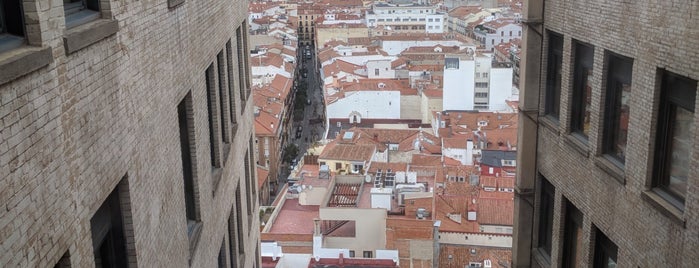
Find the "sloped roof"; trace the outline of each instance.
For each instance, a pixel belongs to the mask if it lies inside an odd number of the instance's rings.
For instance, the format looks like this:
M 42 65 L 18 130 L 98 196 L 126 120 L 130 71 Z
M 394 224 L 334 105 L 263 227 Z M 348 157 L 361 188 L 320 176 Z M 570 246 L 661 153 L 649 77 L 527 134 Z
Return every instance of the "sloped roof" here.
M 318 158 L 323 159 L 342 160 L 353 161 L 369 161 L 372 157 L 376 149 L 377 148 L 373 145 L 341 144 L 334 142 L 329 143 Z
M 502 160 L 516 160 L 517 155 L 517 151 L 511 151 L 489 150 L 482 150 L 481 163 L 488 166 L 495 167 L 502 167 Z

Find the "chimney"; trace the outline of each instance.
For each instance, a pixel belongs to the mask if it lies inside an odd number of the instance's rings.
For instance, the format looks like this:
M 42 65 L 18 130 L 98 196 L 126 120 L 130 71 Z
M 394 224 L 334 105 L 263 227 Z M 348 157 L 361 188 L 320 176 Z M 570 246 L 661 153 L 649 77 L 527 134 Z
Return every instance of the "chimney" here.
M 474 144 L 472 140 L 468 138 L 466 147 L 466 151 L 465 160 L 466 158 L 465 164 L 468 165 L 472 165 L 473 163 L 473 150 Z

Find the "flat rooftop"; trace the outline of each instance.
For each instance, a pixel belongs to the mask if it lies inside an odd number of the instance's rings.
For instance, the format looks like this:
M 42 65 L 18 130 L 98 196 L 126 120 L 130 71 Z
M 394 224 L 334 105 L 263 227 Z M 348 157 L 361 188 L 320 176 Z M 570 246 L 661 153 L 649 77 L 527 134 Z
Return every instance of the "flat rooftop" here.
M 301 205 L 298 203 L 298 199 L 287 199 L 280 211 L 272 227 L 269 231 L 269 233 L 282 233 L 286 234 L 290 233 L 295 234 L 313 234 L 314 224 L 313 220 L 319 217 L 319 206 L 315 205 Z

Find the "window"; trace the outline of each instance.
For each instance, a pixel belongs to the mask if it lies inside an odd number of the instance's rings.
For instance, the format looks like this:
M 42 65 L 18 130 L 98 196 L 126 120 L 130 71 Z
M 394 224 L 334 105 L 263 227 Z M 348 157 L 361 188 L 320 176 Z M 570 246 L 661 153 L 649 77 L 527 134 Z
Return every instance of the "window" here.
M 238 244 L 237 244 L 239 236 L 237 229 L 236 217 L 240 217 L 240 214 L 235 214 L 240 211 L 238 202 L 236 198 L 236 201 L 231 209 L 228 219 L 227 225 L 228 231 L 228 244 L 229 256 L 231 268 L 235 268 L 238 267 Z
M 586 138 L 589 136 L 590 124 L 591 91 L 590 80 L 592 75 L 594 52 L 594 48 L 586 44 L 574 41 L 574 62 L 573 85 L 573 98 L 571 110 L 572 115 L 571 122 L 571 131 L 580 134 Z
M 350 258 L 354 258 L 355 256 L 355 251 L 354 250 L 350 250 L 349 252 L 349 256 Z
M 501 31 L 501 36 L 504 36 L 504 31 Z
M 617 268 L 617 253 L 618 249 L 616 245 L 603 233 L 597 228 L 596 233 L 595 245 L 594 254 L 594 268 Z
M 234 133 L 237 128 L 236 108 L 235 103 L 235 99 L 233 85 L 234 76 L 233 76 L 232 45 L 231 39 L 226 44 L 226 51 L 227 71 L 228 77 L 227 84 L 228 88 L 229 104 L 229 112 L 230 120 L 232 128 L 232 133 Z
M 100 9 L 98 0 L 63 0 L 65 17 L 66 23 L 66 28 L 71 28 L 98 19 L 100 16 Z
M 509 36 L 512 36 L 512 31 L 509 31 Z
M 556 119 L 559 119 L 561 84 L 561 76 L 562 54 L 563 40 L 562 36 L 553 32 L 549 31 L 548 36 L 547 69 L 546 81 L 545 100 L 544 114 L 548 115 Z
M 90 220 L 91 233 L 95 265 L 97 267 L 126 267 L 131 261 L 127 252 L 127 235 L 133 243 L 132 226 L 125 226 L 123 219 L 131 217 L 130 212 L 128 185 L 127 177 L 125 176 L 108 196 L 95 213 Z
M 237 188 L 235 197 L 236 201 L 235 205 L 236 213 L 236 236 L 238 239 L 238 254 L 240 255 L 244 254 L 244 242 L 243 223 L 242 202 L 241 185 L 239 184 Z
M 338 170 L 342 169 L 342 164 L 338 162 L 336 162 L 335 165 L 335 169 Z
M 218 95 L 220 132 L 221 138 L 224 145 L 229 145 L 230 139 L 228 129 L 228 120 L 226 120 L 228 113 L 226 113 L 227 105 L 227 98 L 226 94 L 228 93 L 227 87 L 226 74 L 226 67 L 224 51 L 223 50 L 218 53 L 217 58 L 218 82 Z M 228 151 L 224 149 L 224 154 Z
M 583 241 L 582 234 L 582 214 L 570 201 L 566 201 L 566 206 L 564 232 L 563 261 L 563 266 L 572 268 L 579 267 L 582 260 L 582 252 L 583 248 L 582 241 Z
M 475 85 L 476 88 L 487 88 L 488 86 L 488 82 L 476 82 Z
M 481 74 L 481 73 L 476 72 L 475 76 L 476 74 L 476 78 L 480 78 Z
M 379 73 L 379 69 L 375 68 L 374 71 L 375 75 L 377 75 L 378 77 Z
M 656 142 L 653 183 L 654 190 L 660 195 L 671 202 L 676 207 L 683 211 L 686 194 L 691 158 L 692 141 L 694 136 L 693 128 L 697 81 L 666 71 L 662 71 L 660 100 L 658 118 L 658 124 L 656 136 Z
M 0 5 L 0 52 L 7 51 L 21 46 L 24 42 L 25 30 L 24 32 L 23 15 L 21 7 L 22 0 L 4 0 Z
M 540 193 L 538 233 L 538 246 L 546 255 L 546 257 L 550 258 L 552 243 L 553 212 L 555 188 L 542 176 L 540 178 Z
M 253 211 L 252 206 L 252 201 L 253 199 L 252 194 L 253 188 L 258 184 L 250 184 L 250 159 L 248 158 L 249 148 L 244 155 L 245 180 L 240 180 L 241 184 L 247 184 L 248 189 L 246 189 L 246 204 L 249 228 L 252 224 L 252 215 Z
M 207 104 L 209 137 L 210 160 L 212 169 L 220 168 L 221 166 L 220 152 L 219 139 L 219 135 L 217 131 L 220 127 L 216 110 L 216 97 L 217 92 L 215 87 L 214 66 L 212 63 L 206 70 L 205 75 Z
M 488 78 L 488 73 L 486 72 L 483 73 L 483 78 Z
M 239 82 L 240 97 L 243 102 L 247 99 L 249 91 L 249 78 L 247 73 L 249 69 L 247 55 L 249 53 L 247 49 L 247 25 L 244 21 L 236 30 L 236 38 L 237 50 Z M 244 111 L 241 109 L 241 113 Z
M 54 268 L 71 268 L 70 255 L 69 251 L 66 251 L 64 254 L 54 266 Z
M 625 160 L 628 126 L 630 116 L 629 105 L 631 89 L 631 80 L 633 59 L 628 58 L 611 53 L 607 53 L 607 71 L 606 98 L 604 119 L 603 152 L 623 166 Z
M 432 18 L 428 18 L 428 22 L 433 22 L 433 19 Z
M 225 248 L 225 236 L 222 240 L 221 247 L 220 245 L 219 253 L 217 259 L 217 267 L 220 268 L 226 268 Z
M 459 59 L 457 58 L 446 58 L 445 61 L 445 69 L 459 69 Z
M 363 257 L 366 258 L 373 258 L 373 252 L 371 251 L 363 251 Z
M 193 234 L 196 226 L 199 221 L 199 215 L 196 205 L 194 175 L 194 168 L 195 164 L 193 160 L 195 159 L 191 149 L 195 148 L 194 141 L 194 137 L 190 136 L 193 131 L 193 111 L 191 99 L 191 94 L 188 93 L 183 100 L 179 103 L 177 108 L 178 112 L 178 119 L 180 139 L 180 144 L 182 165 L 183 179 L 184 183 L 185 207 L 187 222 L 187 232 L 190 238 Z

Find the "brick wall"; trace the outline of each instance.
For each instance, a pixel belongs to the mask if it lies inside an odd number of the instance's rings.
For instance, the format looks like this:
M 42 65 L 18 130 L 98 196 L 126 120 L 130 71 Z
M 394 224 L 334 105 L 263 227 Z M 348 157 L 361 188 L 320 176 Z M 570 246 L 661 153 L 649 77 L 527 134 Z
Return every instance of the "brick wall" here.
M 231 151 L 222 169 L 222 179 L 213 198 L 206 105 L 205 71 L 231 38 L 235 45 L 235 29 L 247 16 L 247 1 L 190 1 L 173 8 L 168 8 L 168 1 L 110 1 L 110 10 L 101 14 L 118 21 L 119 29 L 117 33 L 70 54 L 66 54 L 63 43 L 64 19 L 61 1 L 24 1 L 24 8 L 31 16 L 32 31 L 40 29 L 40 39 L 30 35 L 33 44 L 51 48 L 53 59 L 49 65 L 0 86 L 0 205 L 0 267 L 53 267 L 68 250 L 72 267 L 94 267 L 90 229 L 90 218 L 123 176 L 127 174 L 138 265 L 142 267 L 186 267 L 189 250 L 186 227 L 177 114 L 177 105 L 188 92 L 192 93 L 196 163 L 195 183 L 199 190 L 198 199 L 203 229 L 192 260 L 192 267 L 215 267 L 221 239 L 226 235 L 226 220 L 230 212 L 236 185 L 244 176 L 243 160 L 252 134 L 251 105 L 243 106 L 237 97 L 238 129 L 231 141 Z M 251 229 L 245 219 L 245 267 L 253 267 L 258 238 L 259 219 L 254 217 Z M 244 191 L 251 191 L 243 182 Z
M 520 140 L 529 141 L 538 140 L 536 164 L 519 168 L 518 191 L 524 193 L 534 179 L 530 172 L 538 171 L 556 187 L 553 226 L 553 246 L 550 267 L 558 267 L 561 262 L 565 206 L 565 199 L 573 203 L 583 214 L 583 235 L 582 266 L 592 265 L 595 229 L 599 229 L 618 246 L 618 267 L 694 267 L 699 265 L 699 256 L 696 250 L 699 246 L 699 193 L 696 164 L 699 159 L 696 149 L 693 154 L 685 207 L 678 220 L 643 198 L 645 191 L 649 189 L 652 176 L 653 149 L 660 82 L 656 70 L 662 68 L 695 80 L 699 80 L 699 31 L 696 25 L 697 3 L 692 1 L 656 2 L 652 1 L 545 1 L 544 28 L 564 35 L 560 121 L 543 124 L 540 116 L 538 130 L 520 127 Z M 605 74 L 605 50 L 633 58 L 632 86 L 630 98 L 630 117 L 626 161 L 621 179 L 616 179 L 600 162 L 603 125 Z M 588 143 L 571 142 L 569 123 L 572 95 L 573 39 L 594 45 L 594 64 L 592 77 L 591 128 Z M 527 79 L 522 83 L 523 96 L 539 94 L 539 115 L 543 114 L 543 100 L 546 70 L 544 65 L 541 83 Z M 515 249 L 536 244 L 536 225 L 531 239 L 515 238 Z M 523 218 L 516 225 L 515 237 L 519 231 L 527 235 L 526 228 L 539 221 Z M 538 64 L 546 65 L 546 40 L 544 36 L 544 47 L 527 47 L 530 53 L 543 52 L 543 56 Z M 539 38 L 532 29 L 539 26 L 531 23 L 523 44 L 537 44 L 525 41 Z M 536 13 L 535 7 L 541 7 L 541 0 L 531 0 L 524 4 L 529 7 L 529 13 Z M 519 103 L 522 110 L 532 106 L 532 99 L 525 99 Z M 514 267 L 526 267 L 531 260 L 515 260 Z M 533 261 L 532 266 L 549 267 L 545 262 Z M 699 141 L 695 131 L 693 142 L 695 149 Z M 525 72 L 539 72 L 529 67 Z M 533 259 L 538 260 L 537 253 L 532 252 Z M 695 113 L 695 128 L 698 121 Z

